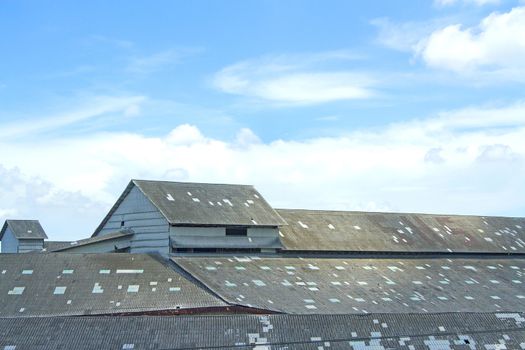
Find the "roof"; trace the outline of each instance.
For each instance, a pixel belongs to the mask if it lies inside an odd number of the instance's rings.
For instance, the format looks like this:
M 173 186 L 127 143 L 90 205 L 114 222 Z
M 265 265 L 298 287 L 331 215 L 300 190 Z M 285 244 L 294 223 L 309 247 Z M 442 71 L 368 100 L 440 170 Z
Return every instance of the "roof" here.
M 225 303 L 189 281 L 170 267 L 166 260 L 155 255 L 110 253 L 106 254 L 83 254 L 49 253 L 47 254 L 0 254 L 0 317 L 61 316 L 69 315 L 110 314 L 135 312 L 200 308 L 226 307 Z
M 48 238 L 43 228 L 38 220 L 6 220 L 0 232 L 0 240 L 2 239 L 7 227 L 9 227 L 17 239 L 46 239 Z
M 395 349 L 521 349 L 525 341 L 525 313 L 479 313 L 453 314 L 386 314 L 364 315 L 286 315 L 186 316 L 133 316 L 123 317 L 105 316 L 54 318 L 45 317 L 31 318 L 0 319 L 0 349 L 6 349 L 63 349 L 220 349 L 233 348 L 248 349 L 373 349 L 378 350 Z
M 227 226 L 275 226 L 286 225 L 286 223 L 253 186 L 247 185 L 194 183 L 140 180 L 131 180 L 127 187 L 95 231 L 94 236 L 99 232 L 131 190 L 135 185 L 144 194 L 166 219 L 172 225 L 197 225 L 212 226 L 216 225 Z
M 70 241 L 52 241 L 46 240 L 45 242 L 44 240 L 43 251 L 50 252 L 61 249 L 62 248 L 68 247 L 70 246 L 72 242 Z
M 497 312 L 504 311 L 525 312 L 525 259 L 469 259 L 465 258 L 445 259 L 394 259 L 284 258 L 172 257 L 173 261 L 223 299 L 232 304 L 296 314 L 400 313 L 455 312 Z
M 71 250 L 72 249 L 77 249 L 77 248 L 102 242 L 114 240 L 116 244 L 118 243 L 122 243 L 122 239 L 129 238 L 135 234 L 131 231 L 118 231 L 120 232 L 115 232 L 107 234 L 101 236 L 97 236 L 77 241 L 73 241 L 66 245 L 59 247 L 55 248 L 55 252 Z
M 288 226 L 280 228 L 282 244 L 289 250 L 344 251 L 422 252 L 500 252 L 504 253 L 525 252 L 525 218 L 493 217 L 417 214 L 334 211 L 277 209 L 278 213 L 288 222 Z
M 131 180 L 161 212 L 166 218 L 170 224 L 227 225 L 244 225 L 253 226 L 257 225 L 270 226 L 276 226 L 286 224 L 282 219 L 253 186 L 242 185 L 172 182 L 162 181 Z

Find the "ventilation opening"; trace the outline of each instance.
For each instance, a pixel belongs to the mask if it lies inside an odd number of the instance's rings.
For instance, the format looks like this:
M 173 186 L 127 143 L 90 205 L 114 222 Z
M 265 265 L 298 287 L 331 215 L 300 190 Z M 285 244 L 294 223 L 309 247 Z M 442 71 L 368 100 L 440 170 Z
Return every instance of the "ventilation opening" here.
M 466 344 L 470 344 L 470 341 L 468 339 L 464 339 L 464 343 Z
M 227 227 L 226 230 L 226 236 L 247 236 L 247 227 Z
M 121 221 L 120 226 L 123 227 L 125 226 L 125 221 Z

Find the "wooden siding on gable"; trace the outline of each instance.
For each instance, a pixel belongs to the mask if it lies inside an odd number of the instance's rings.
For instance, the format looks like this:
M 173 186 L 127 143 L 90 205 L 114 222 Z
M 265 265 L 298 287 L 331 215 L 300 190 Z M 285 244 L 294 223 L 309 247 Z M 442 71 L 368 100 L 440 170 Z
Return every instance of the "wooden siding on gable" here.
M 169 254 L 169 225 L 167 221 L 154 205 L 151 203 L 137 187 L 133 187 L 100 231 L 99 235 L 103 235 L 117 231 L 124 227 L 132 230 L 135 234 L 132 239 L 130 252 L 134 253 L 141 253 L 155 251 L 166 254 Z
M 19 253 L 23 253 L 35 251 L 41 251 L 43 248 L 43 244 L 44 240 L 42 239 L 19 239 L 19 243 L 18 250 Z
M 2 243 L 1 252 L 4 253 L 17 253 L 18 251 L 18 240 L 14 235 L 10 228 L 8 227 L 7 227 L 3 237 L 2 239 Z

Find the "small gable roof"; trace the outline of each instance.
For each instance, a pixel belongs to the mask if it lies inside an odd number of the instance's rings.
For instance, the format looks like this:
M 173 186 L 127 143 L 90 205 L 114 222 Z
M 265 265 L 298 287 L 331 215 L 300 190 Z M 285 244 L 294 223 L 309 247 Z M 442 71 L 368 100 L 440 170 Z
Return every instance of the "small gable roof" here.
M 13 233 L 13 235 L 18 239 L 46 239 L 48 238 L 43 228 L 38 220 L 6 220 L 0 232 L 0 240 L 2 239 L 4 234 L 8 226 Z

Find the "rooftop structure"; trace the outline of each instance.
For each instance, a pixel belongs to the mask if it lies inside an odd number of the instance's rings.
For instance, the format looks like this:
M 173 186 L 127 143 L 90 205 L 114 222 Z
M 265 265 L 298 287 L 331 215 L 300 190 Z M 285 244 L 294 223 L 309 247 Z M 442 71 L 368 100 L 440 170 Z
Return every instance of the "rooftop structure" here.
M 474 349 L 525 348 L 525 218 L 280 209 L 274 210 L 252 186 L 132 180 L 90 238 L 69 242 L 43 241 L 47 238 L 37 221 L 6 221 L 0 235 L 3 244 L 14 252 L 33 251 L 28 254 L 0 254 L 0 350 L 72 348 L 161 349 L 226 348 L 274 349 Z
M 32 251 L 40 251 L 43 247 L 43 241 L 48 238 L 43 228 L 38 220 L 6 220 L 0 232 L 0 240 L 2 243 L 2 253 L 22 253 Z

